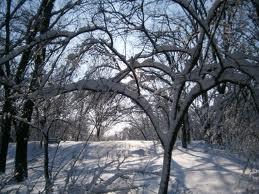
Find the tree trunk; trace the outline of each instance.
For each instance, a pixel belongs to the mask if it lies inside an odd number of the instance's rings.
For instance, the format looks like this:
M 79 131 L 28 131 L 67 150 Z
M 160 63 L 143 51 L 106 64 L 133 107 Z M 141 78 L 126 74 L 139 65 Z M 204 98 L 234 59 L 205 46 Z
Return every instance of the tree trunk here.
M 48 135 L 44 136 L 44 170 L 45 186 L 45 190 L 46 194 L 51 193 L 51 184 L 49 172 L 49 163 L 48 148 Z
M 5 102 L 3 108 L 3 113 L 2 122 L 0 130 L 1 130 L 0 133 L 0 173 L 4 173 L 6 168 L 6 161 L 8 150 L 8 146 L 10 138 L 10 133 L 11 129 L 12 119 L 10 115 L 8 114 L 12 113 L 13 115 L 12 106 L 12 102 L 9 98 L 10 90 L 8 87 L 5 87 Z
M 185 113 L 183 120 L 182 133 L 182 147 L 187 149 L 188 145 L 189 142 L 190 144 L 190 130 L 188 118 L 188 113 Z
M 187 130 L 185 124 L 182 126 L 182 147 L 186 149 L 187 149 L 187 143 L 188 139 L 187 134 Z
M 191 142 L 191 128 L 188 128 L 187 133 L 187 144 L 190 144 Z
M 17 133 L 16 147 L 15 164 L 15 177 L 17 182 L 20 182 L 24 180 L 24 178 L 26 178 L 28 174 L 27 173 L 27 145 L 28 139 L 27 131 L 26 127 L 23 127 L 19 129 L 21 131 Z
M 6 168 L 6 161 L 8 149 L 9 140 L 10 138 L 11 124 L 11 120 L 10 116 L 6 115 L 4 115 L 2 119 L 2 123 L 0 135 L 0 168 L 0 173 L 4 173 Z
M 168 192 L 168 187 L 170 176 L 171 163 L 172 151 L 168 151 L 166 148 L 164 151 L 163 163 L 161 179 L 159 188 L 159 192 L 157 193 L 162 194 L 167 194 Z
M 21 122 L 16 131 L 17 137 L 16 149 L 15 166 L 15 177 L 18 182 L 23 181 L 26 176 L 27 178 L 27 146 L 29 134 L 29 124 L 27 123 Z M 36 36 L 38 30 L 43 35 L 48 29 L 49 25 L 51 16 L 51 12 L 53 8 L 55 0 L 42 0 L 41 6 L 42 10 L 41 17 L 37 18 L 38 26 L 37 24 L 32 37 Z M 42 50 L 36 54 L 35 61 L 35 65 L 34 70 L 32 74 L 32 80 L 30 84 L 30 91 L 36 91 L 39 85 L 38 80 L 42 72 L 43 64 L 45 59 L 45 55 L 46 51 L 44 45 L 38 45 L 38 49 Z M 30 122 L 33 111 L 34 105 L 33 101 L 29 99 L 25 103 L 23 109 L 23 113 L 22 118 L 25 118 L 27 122 Z M 29 55 L 25 51 L 24 55 L 25 59 L 28 58 L 24 62 L 22 57 L 20 65 L 23 72 L 27 64 Z M 19 82 L 19 80 L 22 76 L 21 71 L 20 73 L 19 68 L 17 72 L 18 77 L 17 82 Z M 31 50 L 26 51 L 31 53 Z
M 4 173 L 6 168 L 6 161 L 10 136 L 11 126 L 12 121 L 11 116 L 7 113 L 12 113 L 11 108 L 12 110 L 12 102 L 9 97 L 10 97 L 10 91 L 11 93 L 9 86 L 4 86 L 5 96 L 5 100 L 2 113 L 3 113 L 3 117 L 1 121 L 0 132 L 0 173 Z M 5 36 L 6 34 L 5 41 L 5 55 L 9 54 L 10 50 L 10 17 L 11 1 L 6 0 L 6 7 L 5 28 Z M 11 73 L 10 67 L 10 63 L 6 61 L 5 66 L 5 70 L 3 70 L 1 66 L 0 69 L 0 76 L 4 76 L 6 73 L 7 77 L 9 77 Z
M 27 146 L 29 134 L 29 124 L 21 121 L 17 127 L 16 132 L 17 139 L 16 137 L 16 147 L 15 166 L 15 177 L 18 183 L 24 180 L 24 178 L 26 178 L 28 174 L 27 171 Z M 27 100 L 25 103 L 23 111 L 23 118 L 26 118 L 27 122 L 30 122 L 34 105 L 34 104 L 31 100 Z

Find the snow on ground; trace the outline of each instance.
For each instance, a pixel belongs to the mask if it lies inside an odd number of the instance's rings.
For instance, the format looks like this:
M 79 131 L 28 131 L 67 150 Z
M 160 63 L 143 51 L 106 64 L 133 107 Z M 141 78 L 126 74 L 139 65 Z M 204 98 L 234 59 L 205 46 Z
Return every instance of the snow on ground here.
M 82 142 L 67 142 L 69 141 L 58 144 L 49 144 L 51 177 L 54 181 L 53 188 L 53 193 L 101 193 L 105 192 L 114 193 L 157 193 L 160 179 L 161 167 L 163 155 L 163 151 L 161 147 L 158 143 L 149 141 L 118 141 L 92 142 L 87 144 Z M 172 170 L 169 189 L 170 193 L 225 194 L 244 193 L 259 193 L 259 187 L 254 179 L 242 174 L 244 163 L 235 156 L 226 153 L 221 150 L 213 149 L 201 142 L 193 142 L 188 150 L 184 149 L 178 144 L 173 152 Z M 0 193 L 17 193 L 37 193 L 44 190 L 43 161 L 43 151 L 38 142 L 30 142 L 28 147 L 29 171 L 28 180 L 18 186 L 11 178 L 14 167 L 15 144 L 11 144 L 8 152 L 7 169 L 6 175 L 0 175 Z

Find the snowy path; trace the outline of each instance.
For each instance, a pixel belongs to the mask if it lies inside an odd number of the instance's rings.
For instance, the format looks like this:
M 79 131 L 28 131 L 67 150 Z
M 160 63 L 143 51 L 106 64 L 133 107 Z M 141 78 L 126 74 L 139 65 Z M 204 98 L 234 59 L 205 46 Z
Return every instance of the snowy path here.
M 242 175 L 242 171 L 243 167 L 241 163 L 236 159 L 223 153 L 219 150 L 207 149 L 205 147 L 201 148 L 194 148 L 189 150 L 185 150 L 178 147 L 174 152 L 174 160 L 172 165 L 174 173 L 172 172 L 174 176 L 189 189 L 194 193 L 204 194 L 207 193 L 223 194 L 240 193 L 245 192 L 245 188 L 248 187 L 248 182 Z
M 80 157 L 78 157 L 80 150 L 84 147 L 84 143 L 80 142 L 65 142 L 60 144 L 53 165 L 52 175 L 55 177 L 54 187 L 54 191 L 73 193 L 98 193 L 107 190 L 111 191 L 120 187 L 121 192 L 109 192 L 112 193 L 157 193 L 158 185 L 159 184 L 162 160 L 162 150 L 160 146 L 153 142 L 135 141 L 121 142 L 96 142 L 86 145 Z M 223 151 L 210 148 L 205 144 L 199 143 L 193 143 L 188 150 L 183 149 L 178 145 L 173 152 L 173 156 L 170 186 L 170 193 L 221 194 L 248 193 L 245 189 L 254 189 L 256 183 L 242 174 L 243 165 L 241 161 L 234 157 L 223 152 Z M 18 188 L 21 193 L 25 192 L 36 193 L 43 190 L 44 186 L 43 167 L 42 168 L 43 160 L 42 151 L 38 143 L 34 142 L 29 144 L 29 179 L 22 185 L 16 185 L 10 182 L 0 192 L 1 193 L 9 192 L 14 193 Z M 15 145 L 11 145 L 9 151 L 7 164 L 8 166 L 7 175 L 0 177 L 2 186 L 7 176 L 12 174 Z M 53 144 L 49 147 L 50 153 L 50 158 L 53 158 L 57 146 Z M 137 185 L 137 189 L 129 191 L 129 187 L 135 188 Z M 78 161 L 72 166 L 74 160 Z M 87 189 L 91 191 L 86 192 Z

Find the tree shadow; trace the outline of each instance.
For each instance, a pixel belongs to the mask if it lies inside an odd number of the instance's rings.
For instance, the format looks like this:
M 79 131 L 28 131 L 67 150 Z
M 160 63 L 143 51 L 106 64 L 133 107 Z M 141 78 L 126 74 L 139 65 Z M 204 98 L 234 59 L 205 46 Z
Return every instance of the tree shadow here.
M 86 144 L 82 142 L 67 142 L 59 145 L 57 150 L 57 145 L 53 144 L 49 145 L 50 163 L 55 156 L 52 172 L 52 175 L 56 173 L 55 188 L 62 187 L 67 176 L 71 176 L 71 181 L 76 180 L 79 182 L 73 183 L 75 187 L 71 186 L 71 191 L 75 189 L 74 191 L 78 190 L 79 185 L 87 184 L 94 175 L 101 170 L 104 165 L 109 164 L 103 171 L 98 184 L 110 178 L 119 172 L 128 176 L 136 186 L 143 185 L 142 187 L 137 188 L 137 193 L 156 193 L 159 186 L 161 174 L 163 153 L 161 151 L 161 146 L 149 143 L 140 143 L 134 146 L 132 142 L 126 145 L 125 142 L 102 142 Z M 221 191 L 221 186 L 225 188 L 224 193 L 233 193 L 233 181 L 229 181 L 229 176 L 239 177 L 240 173 L 236 169 L 240 167 L 237 160 L 231 156 L 227 156 L 223 153 L 219 153 L 207 150 L 201 146 L 195 147 L 191 146 L 188 150 L 182 149 L 177 146 L 173 153 L 171 167 L 171 174 L 169 186 L 169 193 L 191 193 L 191 191 L 198 193 L 204 193 L 206 185 L 209 182 L 208 188 L 214 191 Z M 36 142 L 29 145 L 29 179 L 30 185 L 36 185 L 34 190 L 40 190 L 44 184 L 43 169 L 43 153 Z M 207 181 L 210 177 L 215 178 L 215 183 Z M 120 185 L 120 182 L 114 182 L 114 184 Z M 76 164 L 72 166 L 74 160 L 76 160 Z M 13 160 L 9 155 L 8 160 Z
M 257 183 L 242 175 L 242 166 L 244 163 L 239 159 L 235 157 L 220 151 L 216 150 L 209 150 L 203 146 L 199 146 L 198 148 L 192 147 L 188 150 L 181 148 L 177 147 L 175 151 L 177 154 L 183 153 L 180 155 L 188 160 L 188 164 L 185 163 L 181 163 L 181 159 L 176 157 L 172 164 L 173 167 L 172 172 L 176 174 L 176 176 L 184 185 L 188 185 L 189 189 L 194 190 L 199 193 L 205 192 L 201 190 L 204 190 L 208 192 L 228 193 L 232 193 L 241 192 L 246 190 L 246 186 L 251 185 L 257 185 Z M 206 183 L 210 186 L 207 188 Z M 212 191 L 208 191 L 210 187 Z M 191 163 L 193 165 L 188 165 Z M 186 181 L 186 176 L 188 178 Z M 174 159 L 174 153 L 173 156 Z

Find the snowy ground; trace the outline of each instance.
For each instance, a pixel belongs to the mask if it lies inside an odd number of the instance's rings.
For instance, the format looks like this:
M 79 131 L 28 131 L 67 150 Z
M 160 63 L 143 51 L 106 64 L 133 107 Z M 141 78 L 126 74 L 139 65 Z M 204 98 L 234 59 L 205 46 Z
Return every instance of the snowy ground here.
M 162 160 L 162 150 L 158 143 L 146 141 L 121 141 L 111 142 L 95 142 L 86 144 L 82 142 L 62 142 L 57 148 L 57 144 L 51 144 L 49 149 L 50 153 L 50 167 L 52 172 L 53 188 L 54 193 L 101 193 L 105 192 L 114 193 L 157 193 L 159 184 Z M 227 154 L 220 150 L 210 148 L 206 144 L 199 142 L 195 142 L 191 144 L 190 149 L 186 150 L 177 145 L 173 153 L 172 170 L 170 184 L 170 193 L 224 194 L 239 193 L 259 193 L 259 187 L 256 182 L 258 179 L 249 177 L 243 174 L 244 163 L 235 156 Z M 14 163 L 15 146 L 11 145 L 8 153 L 7 170 L 6 174 L 0 176 L 0 193 L 32 193 L 37 193 L 44 191 L 43 162 L 43 154 L 38 142 L 31 142 L 28 149 L 29 169 L 29 173 L 28 180 L 20 185 L 15 184 L 11 179 Z

